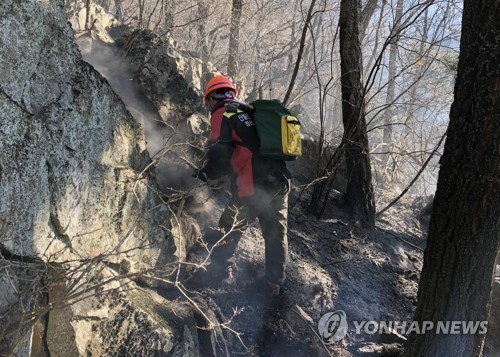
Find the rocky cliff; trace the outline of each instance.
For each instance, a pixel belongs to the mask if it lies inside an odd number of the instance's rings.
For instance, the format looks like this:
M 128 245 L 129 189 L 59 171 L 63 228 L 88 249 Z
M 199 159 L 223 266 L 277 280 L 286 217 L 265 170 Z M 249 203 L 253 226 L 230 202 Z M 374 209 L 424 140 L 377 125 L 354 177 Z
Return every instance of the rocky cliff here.
M 2 248 L 18 256 L 37 258 L 52 262 L 62 262 L 74 259 L 91 259 L 99 255 L 141 248 L 130 254 L 134 263 L 154 264 L 165 244 L 165 233 L 159 227 L 165 218 L 153 194 L 149 177 L 141 172 L 149 160 L 140 126 L 132 118 L 119 98 L 104 79 L 90 66 L 83 61 L 75 44 L 60 1 L 4 1 L 0 9 L 2 32 L 0 49 L 1 101 L 1 184 L 0 212 L 2 216 Z M 118 255 L 108 257 L 113 261 L 119 261 Z
M 196 342 L 189 329 L 182 323 L 174 326 L 164 318 L 165 312 L 182 309 L 145 294 L 127 292 L 138 273 L 161 267 L 173 258 L 175 249 L 170 235 L 167 211 L 156 194 L 156 184 L 147 168 L 150 162 L 141 128 L 103 77 L 81 58 L 65 14 L 63 0 L 3 0 L 0 6 L 0 79 L 0 351 L 5 354 L 29 355 L 29 351 L 49 355 L 95 355 L 107 350 L 110 354 L 123 348 L 123 340 L 135 338 L 134 348 L 142 353 L 153 350 L 174 351 L 178 354 Z M 142 329 L 127 329 L 128 321 L 143 320 Z M 116 294 L 112 300 L 106 298 L 106 291 Z

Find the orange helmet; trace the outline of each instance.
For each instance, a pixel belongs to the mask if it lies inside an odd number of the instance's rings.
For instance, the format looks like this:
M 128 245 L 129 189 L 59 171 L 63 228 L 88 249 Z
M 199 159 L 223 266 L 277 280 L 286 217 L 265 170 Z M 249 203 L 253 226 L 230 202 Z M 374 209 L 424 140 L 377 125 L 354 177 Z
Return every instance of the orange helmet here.
M 204 97 L 204 103 L 206 103 L 208 94 L 220 88 L 226 88 L 230 89 L 234 91 L 236 96 L 238 91 L 230 79 L 224 76 L 220 75 L 218 75 L 211 79 L 207 84 L 205 88 Z

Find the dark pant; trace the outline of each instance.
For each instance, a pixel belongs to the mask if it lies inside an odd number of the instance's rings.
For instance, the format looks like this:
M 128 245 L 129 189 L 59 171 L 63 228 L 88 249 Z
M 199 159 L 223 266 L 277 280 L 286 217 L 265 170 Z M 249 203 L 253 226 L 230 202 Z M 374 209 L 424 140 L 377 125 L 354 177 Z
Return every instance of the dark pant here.
M 219 232 L 205 236 L 210 246 L 214 246 L 211 258 L 214 265 L 225 266 L 231 264 L 227 261 L 232 258 L 243 231 L 258 217 L 265 243 L 265 252 L 266 274 L 268 281 L 281 284 L 285 278 L 285 269 L 288 258 L 287 225 L 288 207 L 288 195 L 290 188 L 289 179 L 279 178 L 261 185 L 256 185 L 255 194 L 249 197 L 241 198 L 235 197 L 231 203 L 227 206 L 219 221 Z

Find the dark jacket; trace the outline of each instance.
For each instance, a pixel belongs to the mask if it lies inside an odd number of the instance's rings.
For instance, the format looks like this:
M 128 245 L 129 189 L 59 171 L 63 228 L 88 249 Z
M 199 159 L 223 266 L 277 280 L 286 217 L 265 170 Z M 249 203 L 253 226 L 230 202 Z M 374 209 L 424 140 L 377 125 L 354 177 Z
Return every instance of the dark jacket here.
M 278 177 L 290 178 L 285 162 L 264 157 L 259 152 L 260 143 L 255 124 L 249 109 L 239 110 L 232 115 L 224 116 L 227 110 L 225 105 L 235 101 L 229 100 L 218 102 L 211 112 L 211 129 L 208 141 L 207 162 L 203 170 L 210 179 L 217 179 L 226 175 L 232 175 L 233 192 L 240 197 L 247 197 L 254 194 L 256 186 L 268 186 Z M 241 108 L 245 108 L 244 102 Z

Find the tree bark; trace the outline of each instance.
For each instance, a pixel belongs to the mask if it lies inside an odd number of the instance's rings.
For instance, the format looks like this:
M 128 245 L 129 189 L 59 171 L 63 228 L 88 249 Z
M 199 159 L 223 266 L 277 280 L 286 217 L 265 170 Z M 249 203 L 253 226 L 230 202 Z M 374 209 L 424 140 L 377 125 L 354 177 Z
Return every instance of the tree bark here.
M 289 85 L 286 93 L 283 100 L 283 104 L 287 104 L 290 98 L 293 89 L 300 65 L 304 51 L 305 43 L 307 32 L 307 30 L 313 16 L 313 11 L 316 1 L 317 0 L 312 0 L 309 7 L 304 26 L 302 32 L 297 58 Z
M 207 22 L 209 15 L 209 11 L 208 4 L 204 1 L 200 1 L 198 4 L 198 15 L 200 19 L 198 23 L 198 45 L 200 57 L 202 61 L 202 71 L 203 75 L 202 80 L 202 84 L 201 88 L 204 88 L 206 84 L 209 80 L 211 75 L 208 70 L 208 63 L 210 59 L 210 54 L 208 45 L 207 40 L 207 32 L 206 28 Z
M 382 3 L 380 7 L 380 12 L 378 21 L 377 26 L 375 30 L 375 35 L 374 44 L 372 52 L 368 61 L 368 64 L 365 69 L 365 73 L 369 73 L 373 64 L 373 63 L 378 55 L 379 51 L 379 40 L 382 27 L 382 23 L 384 18 L 384 13 L 386 1 L 382 1 Z
M 362 64 L 361 49 L 359 38 L 359 14 L 360 4 L 359 0 L 342 0 L 340 6 L 340 16 L 339 20 L 340 34 L 341 79 L 342 97 L 342 113 L 344 128 L 343 141 L 345 141 L 345 156 L 348 175 L 347 202 L 356 218 L 365 224 L 370 225 L 374 224 L 375 209 L 366 126 L 366 121 L 364 113 L 364 104 L 363 87 L 361 79 Z
M 239 44 L 239 34 L 241 15 L 243 3 L 242 0 L 233 0 L 232 5 L 232 11 L 230 29 L 229 47 L 228 56 L 228 61 L 227 72 L 228 76 L 234 80 L 238 73 L 238 66 L 237 59 Z
M 143 20 L 144 12 L 145 0 L 138 0 L 139 9 L 138 22 L 137 27 L 141 29 L 143 28 Z
M 172 0 L 167 0 L 164 9 L 164 20 L 163 31 L 166 32 L 170 32 L 174 26 L 175 24 L 175 18 L 174 14 L 176 9 L 176 1 Z M 202 19 L 201 22 L 202 22 L 206 19 Z
M 444 153 L 441 159 L 441 166 L 431 220 L 428 241 L 424 256 L 424 264 L 418 292 L 418 302 L 415 319 L 421 323 L 425 321 L 484 321 L 488 320 L 488 305 L 496 256 L 500 246 L 500 69 L 500 53 L 498 39 L 500 31 L 500 14 L 494 1 L 480 0 L 464 0 L 462 35 L 454 102 L 451 108 L 449 128 Z M 424 356 L 481 356 L 485 334 L 438 334 L 433 330 L 423 334 L 410 335 L 406 347 L 405 355 L 413 357 Z

